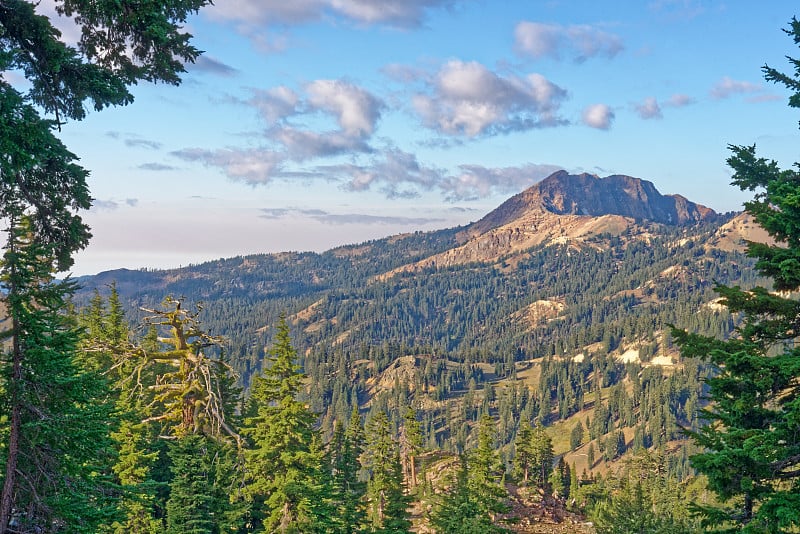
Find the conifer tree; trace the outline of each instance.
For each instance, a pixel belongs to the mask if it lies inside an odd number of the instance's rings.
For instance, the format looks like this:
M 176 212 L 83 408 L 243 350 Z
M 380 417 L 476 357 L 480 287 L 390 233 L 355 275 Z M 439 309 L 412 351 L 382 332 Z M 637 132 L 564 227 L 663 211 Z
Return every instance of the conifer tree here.
M 471 489 L 469 481 L 468 464 L 466 456 L 462 455 L 459 462 L 459 467 L 455 474 L 453 485 L 436 501 L 431 514 L 431 524 L 437 533 L 444 534 L 499 534 L 509 531 L 494 524 L 490 515 Z
M 505 503 L 506 493 L 503 483 L 503 470 L 500 460 L 497 444 L 497 433 L 494 419 L 488 415 L 483 415 L 479 421 L 478 426 L 477 446 L 469 452 L 468 459 L 469 476 L 468 481 L 470 491 L 484 512 L 491 517 L 507 510 Z
M 403 416 L 403 425 L 401 429 L 400 444 L 402 458 L 405 469 L 406 479 L 411 490 L 415 489 L 417 485 L 417 456 L 422 449 L 422 436 L 420 423 L 417 419 L 416 411 L 409 406 Z
M 365 451 L 365 466 L 369 472 L 369 479 L 367 485 L 367 496 L 370 521 L 374 532 L 406 532 L 410 526 L 408 509 L 409 499 L 404 493 L 402 470 L 400 466 L 398 445 L 393 438 L 390 422 L 385 410 L 378 410 L 367 423 L 365 435 L 366 440 Z
M 523 486 L 527 486 L 533 459 L 532 441 L 533 433 L 533 429 L 529 421 L 523 421 L 520 425 L 514 444 L 515 447 L 514 468 L 518 477 L 521 477 Z
M 733 146 L 728 163 L 734 172 L 732 184 L 743 190 L 756 192 L 753 200 L 745 204 L 745 209 L 774 240 L 775 244 L 748 242 L 748 255 L 756 259 L 756 270 L 772 279 L 772 289 L 757 287 L 747 291 L 737 287 L 717 286 L 724 303 L 733 314 L 741 314 L 742 320 L 731 339 L 721 340 L 677 330 L 672 332 L 684 355 L 707 358 L 716 368 L 716 375 L 707 380 L 711 404 L 700 413 L 706 424 L 691 436 L 706 451 L 691 457 L 692 465 L 708 477 L 709 486 L 728 506 L 701 509 L 709 526 L 721 531 L 762 532 L 790 532 L 800 528 L 800 432 L 800 349 L 797 344 L 800 302 L 789 294 L 800 289 L 800 215 L 797 200 L 800 195 L 800 171 L 780 169 L 777 163 L 757 156 L 755 146 Z M 767 66 L 763 69 L 767 80 L 782 84 L 791 90 L 790 107 L 800 107 L 800 60 L 790 58 L 795 73 L 788 75 Z M 787 33 L 800 45 L 800 21 L 793 18 Z
M 63 532 L 93 532 L 116 517 L 115 492 L 109 483 L 114 454 L 108 434 L 116 425 L 108 383 L 78 355 L 79 331 L 72 318 L 65 314 L 66 300 L 74 288 L 72 282 L 55 282 L 56 245 L 48 245 L 37 234 L 34 221 L 23 214 L 20 205 L 3 206 L 10 217 L 8 240 L 0 269 L 3 285 L 9 290 L 5 300 L 11 320 L 11 329 L 1 334 L 3 341 L 10 340 L 10 348 L 3 356 L 3 385 L 0 397 L 7 417 L 0 420 L 0 429 L 8 441 L 3 452 L 4 470 L 2 498 L 0 502 L 0 532 L 45 530 L 57 524 Z
M 328 461 L 331 474 L 331 484 L 330 499 L 334 514 L 337 519 L 334 531 L 343 534 L 352 534 L 359 531 L 366 522 L 366 513 L 363 501 L 366 493 L 366 484 L 361 479 L 361 466 L 359 459 L 364 449 L 363 429 L 357 406 L 354 407 L 347 430 L 339 422 L 335 425 L 333 437 L 328 445 Z
M 170 484 L 171 490 L 167 506 L 167 521 L 166 534 L 212 534 L 215 530 L 215 515 L 214 496 L 210 490 L 213 486 L 213 471 L 208 460 L 212 454 L 209 449 L 210 441 L 207 437 L 200 434 L 191 433 L 181 436 L 178 440 L 171 443 L 169 454 L 172 464 L 173 479 Z
M 324 504 L 319 494 L 322 466 L 322 454 L 315 442 L 316 432 L 314 428 L 316 417 L 298 398 L 304 377 L 296 363 L 297 354 L 291 343 L 290 333 L 285 317 L 281 316 L 272 348 L 269 352 L 265 368 L 261 375 L 254 378 L 242 432 L 251 441 L 245 453 L 246 475 L 244 493 L 255 503 L 263 503 L 263 510 L 254 510 L 252 516 L 257 523 L 261 516 L 263 524 L 253 526 L 267 532 L 305 532 L 313 529 L 316 521 L 328 515 L 317 509 Z
M 4 364 L 6 403 L 9 415 L 7 452 L 5 458 L 3 487 L 0 496 L 0 534 L 8 531 L 13 508 L 25 509 L 19 501 L 33 489 L 35 477 L 22 484 L 26 469 L 57 469 L 53 464 L 20 466 L 20 460 L 45 461 L 41 458 L 29 457 L 37 447 L 20 450 L 32 437 L 24 435 L 32 430 L 27 419 L 26 395 L 49 388 L 57 376 L 64 381 L 52 390 L 65 392 L 87 377 L 73 366 L 75 341 L 61 345 L 53 342 L 62 334 L 56 318 L 61 311 L 52 306 L 62 304 L 73 288 L 69 285 L 52 285 L 51 275 L 71 267 L 73 253 L 86 246 L 91 233 L 77 212 L 90 208 L 91 200 L 86 181 L 88 172 L 75 163 L 77 159 L 53 134 L 64 120 L 81 120 L 86 114 L 85 102 L 89 101 L 96 110 L 129 103 L 134 99 L 128 88 L 140 79 L 178 84 L 184 61 L 194 61 L 200 52 L 189 44 L 189 35 L 180 29 L 189 14 L 196 11 L 209 0 L 160 0 L 132 10 L 122 2 L 100 3 L 68 0 L 57 4 L 57 11 L 73 19 L 82 33 L 77 45 L 68 44 L 49 19 L 36 13 L 34 1 L 17 0 L 0 4 L 0 72 L 22 72 L 31 86 L 26 95 L 18 91 L 5 78 L 0 78 L 0 200 L 0 219 L 9 222 L 10 241 L 1 270 L 9 292 L 3 298 L 13 326 L 8 334 L 14 349 Z M 31 374 L 38 351 L 41 356 L 49 343 L 53 366 L 62 365 L 59 371 L 70 375 Z M 32 238 L 27 251 L 37 250 L 23 264 L 13 242 L 22 232 Z M 85 508 L 83 516 L 91 523 L 95 510 L 103 510 L 104 505 Z M 64 398 L 61 403 L 64 410 L 74 409 L 80 400 Z M 85 397 L 83 402 L 98 409 L 105 405 Z M 52 505 L 47 509 L 56 515 L 66 510 Z M 38 492 L 35 509 L 47 499 Z M 29 512 L 30 520 L 40 521 L 39 512 Z M 36 338 L 48 329 L 46 341 Z M 75 517 L 73 525 L 80 525 L 83 517 Z M 95 419 L 86 416 L 82 421 L 87 424 Z M 90 396 L 92 388 L 86 388 L 83 393 Z M 35 292 L 30 284 L 41 284 Z M 45 119 L 42 114 L 53 116 L 55 120 Z
M 538 487 L 544 489 L 548 489 L 548 478 L 552 469 L 554 454 L 553 455 L 552 441 L 542 426 L 538 425 L 533 430 L 531 438 L 531 463 L 534 480 Z

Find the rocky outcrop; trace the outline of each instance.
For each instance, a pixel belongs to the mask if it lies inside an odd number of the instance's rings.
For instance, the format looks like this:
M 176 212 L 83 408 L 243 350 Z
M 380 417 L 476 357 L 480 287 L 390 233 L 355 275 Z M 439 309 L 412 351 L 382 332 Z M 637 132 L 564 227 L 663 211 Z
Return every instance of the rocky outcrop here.
M 709 208 L 692 202 L 679 195 L 662 195 L 651 182 L 623 175 L 614 175 L 602 178 L 589 174 L 572 175 L 564 171 L 559 171 L 511 198 L 467 229 L 469 236 L 480 235 L 492 229 L 504 226 L 534 211 L 543 211 L 559 215 L 593 216 L 616 215 L 637 220 L 643 220 L 672 225 L 689 224 L 713 218 L 718 215 Z

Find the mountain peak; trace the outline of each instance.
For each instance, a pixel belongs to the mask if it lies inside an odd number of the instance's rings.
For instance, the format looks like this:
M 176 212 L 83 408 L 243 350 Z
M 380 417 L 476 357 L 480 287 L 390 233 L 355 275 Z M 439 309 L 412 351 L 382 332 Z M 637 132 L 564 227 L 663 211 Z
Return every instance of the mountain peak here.
M 559 215 L 581 215 L 597 217 L 608 215 L 617 215 L 638 220 L 645 220 L 672 225 L 688 224 L 715 217 L 716 213 L 709 208 L 692 202 L 679 195 L 662 195 L 655 187 L 652 182 L 625 175 L 611 175 L 603 178 L 587 173 L 573 175 L 561 169 L 522 192 L 512 197 L 475 224 L 470 234 L 481 233 L 508 224 L 533 211 L 544 211 Z

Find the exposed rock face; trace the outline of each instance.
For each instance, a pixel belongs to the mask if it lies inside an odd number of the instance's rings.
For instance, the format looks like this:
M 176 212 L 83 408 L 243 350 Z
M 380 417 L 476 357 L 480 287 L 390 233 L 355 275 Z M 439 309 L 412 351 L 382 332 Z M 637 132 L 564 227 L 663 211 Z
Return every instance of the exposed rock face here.
M 559 215 L 599 216 L 608 215 L 617 215 L 637 220 L 644 220 L 673 225 L 687 224 L 716 217 L 716 213 L 711 209 L 694 203 L 679 195 L 662 195 L 651 182 L 623 175 L 614 175 L 602 178 L 589 174 L 572 175 L 564 171 L 559 171 L 510 199 L 469 228 L 469 234 L 473 236 L 506 225 L 532 211 L 541 210 Z
M 588 174 L 572 175 L 564 171 L 559 171 L 509 199 L 476 223 L 472 224 L 459 233 L 459 246 L 413 264 L 398 268 L 380 277 L 385 278 L 398 272 L 433 267 L 447 267 L 473 262 L 492 262 L 504 257 L 510 266 L 512 256 L 537 245 L 564 244 L 580 246 L 599 234 L 626 235 L 628 239 L 648 239 L 647 223 L 671 225 L 690 224 L 719 217 L 712 209 L 694 203 L 679 195 L 662 195 L 651 182 L 623 175 L 614 175 L 603 178 Z

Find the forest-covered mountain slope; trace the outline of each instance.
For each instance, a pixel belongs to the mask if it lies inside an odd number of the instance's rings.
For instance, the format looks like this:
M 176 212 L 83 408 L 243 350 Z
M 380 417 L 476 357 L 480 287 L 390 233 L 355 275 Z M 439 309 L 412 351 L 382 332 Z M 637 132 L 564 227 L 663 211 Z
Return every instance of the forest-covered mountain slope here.
M 497 421 L 497 448 L 506 466 L 514 460 L 514 444 L 522 421 L 534 421 L 548 428 L 554 452 L 586 480 L 615 471 L 629 451 L 651 448 L 663 454 L 664 466 L 677 481 L 688 477 L 691 446 L 681 428 L 698 428 L 705 366 L 694 360 L 683 360 L 671 342 L 668 325 L 717 336 L 730 334 L 735 320 L 717 301 L 716 282 L 747 287 L 759 283 L 742 248 L 743 239 L 764 240 L 764 234 L 746 215 L 721 215 L 679 197 L 661 196 L 650 183 L 627 177 L 600 178 L 556 173 L 468 227 L 400 235 L 318 253 L 294 252 L 238 257 L 167 271 L 113 271 L 81 279 L 80 303 L 114 282 L 134 323 L 140 307 L 155 308 L 166 294 L 184 298 L 187 304 L 203 301 L 202 322 L 208 332 L 228 338 L 226 352 L 245 387 L 259 370 L 281 314 L 286 314 L 307 379 L 306 402 L 320 417 L 321 430 L 330 437 L 335 422 L 347 420 L 352 410 L 389 414 L 396 432 L 408 407 L 416 410 L 425 450 L 459 452 L 473 446 L 479 419 L 488 414 Z
M 590 175 L 573 176 L 561 171 L 529 188 L 470 226 L 425 233 L 417 232 L 334 249 L 324 253 L 294 252 L 237 257 L 168 271 L 111 271 L 79 280 L 83 286 L 79 299 L 114 282 L 132 311 L 157 304 L 165 295 L 183 296 L 190 302 L 204 301 L 204 324 L 210 331 L 230 338 L 230 355 L 245 382 L 262 357 L 263 348 L 270 338 L 269 328 L 283 311 L 291 318 L 298 346 L 309 355 L 330 349 L 368 356 L 381 368 L 395 358 L 386 347 L 423 351 L 489 363 L 510 361 L 573 352 L 599 342 L 611 350 L 627 342 L 646 344 L 666 322 L 708 332 L 725 333 L 731 321 L 712 305 L 714 281 L 747 285 L 753 281 L 738 243 L 756 229 L 742 219 L 720 214 L 678 196 L 662 196 L 649 182 L 619 175 L 601 179 Z

